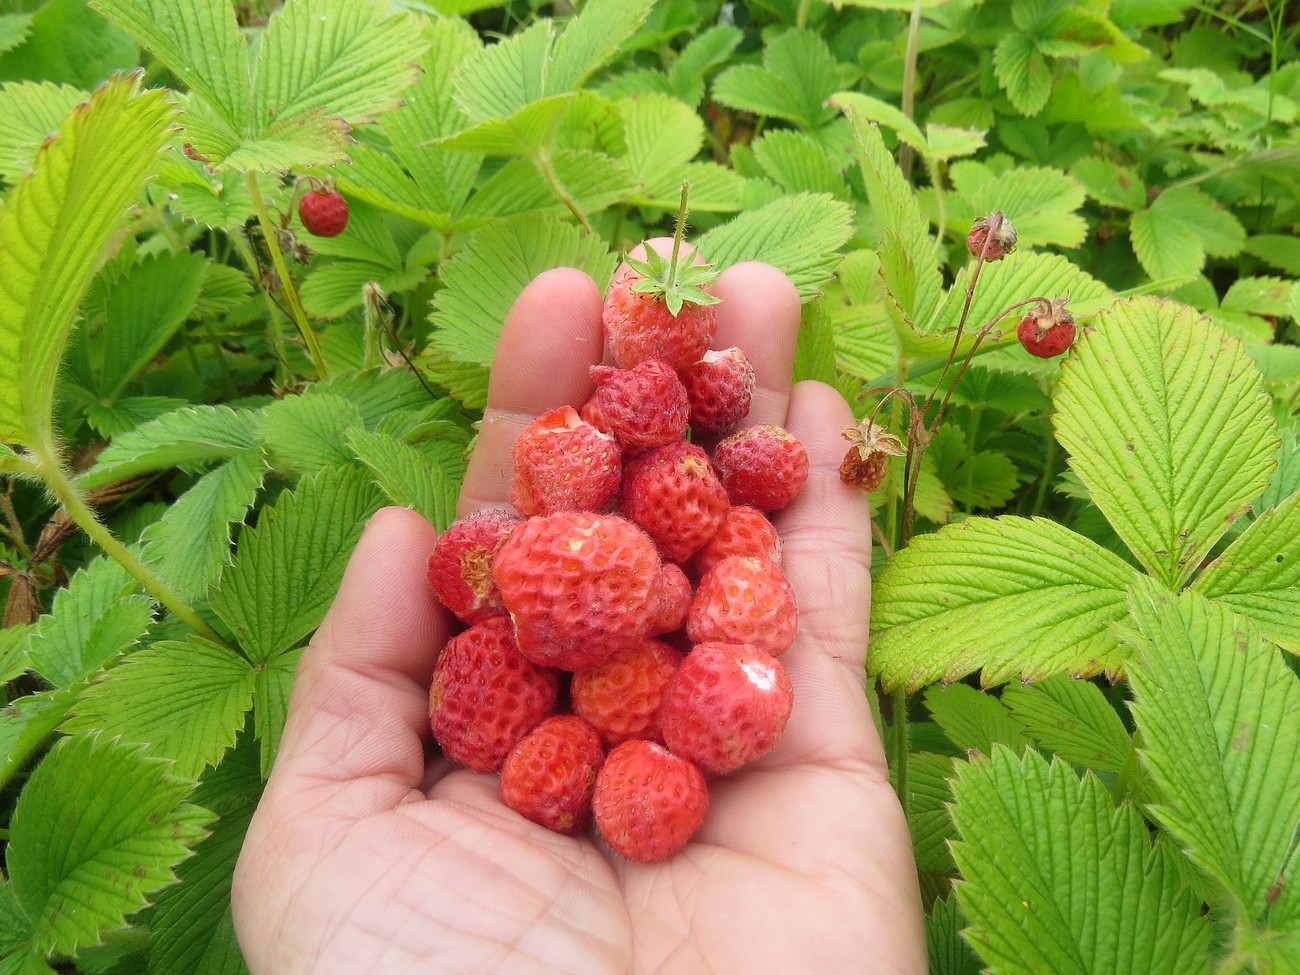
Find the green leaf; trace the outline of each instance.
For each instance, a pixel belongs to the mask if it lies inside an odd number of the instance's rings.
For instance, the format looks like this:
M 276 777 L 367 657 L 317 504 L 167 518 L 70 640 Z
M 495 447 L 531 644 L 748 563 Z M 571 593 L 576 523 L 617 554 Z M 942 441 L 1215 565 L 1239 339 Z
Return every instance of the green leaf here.
M 697 106 L 704 97 L 705 77 L 714 68 L 724 63 L 741 42 L 744 35 L 738 28 L 729 24 L 717 24 L 693 35 L 682 49 L 668 71 L 667 78 L 674 94 L 691 106 Z
M 1036 743 L 1068 761 L 1093 769 L 1118 772 L 1127 758 L 1131 747 L 1131 740 L 1118 714 L 1095 683 L 1060 674 L 1034 684 L 1019 685 L 1009 684 L 1003 690 L 1001 700 L 1010 710 L 1012 717 Z
M 1172 589 L 1184 584 L 1228 526 L 1268 486 L 1279 439 L 1257 371 L 1239 343 L 1184 305 L 1142 297 L 1120 302 L 1097 317 L 1094 331 L 1084 334 L 1062 367 L 1054 420 L 1058 441 L 1070 454 L 1070 464 L 1116 532 L 1146 569 Z
M 226 462 L 206 474 L 169 506 L 161 518 L 146 529 L 142 537 L 144 558 L 158 577 L 183 600 L 190 602 L 202 600 L 231 559 L 231 525 L 242 521 L 255 500 L 266 472 L 266 463 L 260 451 L 247 451 L 234 455 Z
M 1021 727 L 1013 718 L 1007 707 L 997 697 L 963 684 L 953 684 L 943 687 L 928 687 L 924 695 L 925 706 L 950 741 L 962 751 L 989 754 L 996 743 L 1018 751 L 1030 743 L 1023 737 Z
M 929 962 L 929 975 L 980 975 L 982 968 L 977 957 L 961 933 L 967 924 L 954 896 L 936 901 L 925 921 L 927 952 Z
M 29 667 L 55 686 L 70 684 L 93 673 L 108 660 L 129 647 L 142 637 L 153 621 L 153 606 L 149 599 L 138 593 L 138 585 L 119 564 L 105 557 L 100 557 L 75 574 L 67 587 L 56 593 L 51 613 L 40 618 L 31 634 L 27 655 Z
M 756 159 L 771 179 L 789 193 L 807 192 L 828 194 L 841 198 L 849 198 L 847 183 L 821 144 L 810 136 L 791 130 L 776 129 L 766 133 L 750 146 Z
M 1133 712 L 1143 741 L 1142 759 L 1161 793 L 1151 812 L 1184 846 L 1190 859 L 1222 885 L 1243 921 L 1263 924 L 1279 878 L 1290 857 L 1300 816 L 1300 709 L 1300 681 L 1250 623 L 1193 592 L 1175 596 L 1151 584 L 1134 588 L 1132 603 L 1134 633 L 1126 634 L 1138 653 L 1128 671 L 1134 690 Z
M 85 89 L 93 88 L 117 71 L 128 71 L 140 62 L 136 44 L 88 6 L 85 0 L 50 0 L 37 4 L 12 0 L 5 4 L 7 9 L 27 8 L 34 11 L 23 43 L 6 52 L 0 64 L 0 78 L 67 83 Z
M 220 405 L 199 405 L 164 415 L 114 439 L 100 454 L 95 465 L 78 478 L 79 486 L 88 490 L 143 473 L 177 467 L 191 471 L 257 448 L 256 429 L 258 413 L 250 410 L 236 410 Z
M 0 262 L 7 270 L 0 278 L 0 440 L 22 443 L 53 443 L 52 414 L 57 375 L 78 306 L 113 237 L 126 218 L 128 206 L 137 199 L 163 145 L 171 114 L 162 91 L 138 93 L 138 77 L 116 78 L 105 84 L 64 122 L 57 137 L 40 148 L 33 172 L 16 185 L 0 214 Z
M 150 754 L 172 760 L 176 773 L 187 778 L 197 777 L 207 765 L 217 765 L 226 749 L 233 745 L 253 700 L 254 672 L 248 662 L 231 651 L 192 636 L 185 641 L 162 641 L 128 656 L 80 695 L 73 718 L 63 726 L 68 732 L 93 731 L 145 746 Z
M 1127 614 L 1125 591 L 1136 573 L 1126 563 L 1089 540 L 1052 521 L 1005 516 L 995 519 L 973 518 L 915 538 L 892 558 L 874 582 L 870 665 L 887 689 L 902 685 L 910 692 L 938 680 L 951 682 L 982 668 L 981 681 L 987 687 L 1016 677 L 1031 681 L 1062 672 L 1083 675 L 1119 671 L 1120 657 L 1107 625 Z
M 127 916 L 145 905 L 151 893 L 175 881 L 173 869 L 204 835 L 212 814 L 184 800 L 194 783 L 172 773 L 169 762 L 144 756 L 139 749 L 88 735 L 60 740 L 31 775 L 21 794 L 12 817 L 7 860 L 13 891 L 34 926 L 34 943 L 46 954 L 73 954 L 80 947 L 98 943 L 106 931 L 122 926 Z
M 1195 579 L 1191 588 L 1255 622 L 1265 637 L 1300 655 L 1300 493 L 1294 493 L 1275 508 L 1267 509 L 1219 556 Z
M 236 232 L 253 216 L 255 210 L 247 181 L 243 174 L 228 170 L 215 172 L 197 160 L 186 157 L 174 146 L 163 158 L 155 190 L 156 195 L 164 197 L 168 209 L 180 216 L 206 226 Z M 209 275 L 235 273 L 246 278 L 242 271 L 230 265 L 209 264 L 205 277 L 205 285 Z M 262 194 L 269 196 L 275 191 L 267 177 L 260 179 Z M 194 317 L 203 318 L 204 314 L 196 307 Z
M 92 5 L 147 48 L 184 83 L 185 88 L 204 98 L 216 111 L 231 133 L 240 131 L 252 118 L 249 64 L 245 42 L 240 33 L 232 6 L 224 0 L 92 0 Z
M 954 838 L 955 832 L 947 807 L 951 800 L 949 780 L 953 772 L 954 761 L 950 756 L 926 752 L 909 753 L 907 781 L 909 794 L 907 817 L 917 869 L 924 874 L 945 875 L 953 873 L 955 868 L 949 849 L 949 842 Z
M 986 145 L 986 131 L 975 128 L 966 128 L 944 125 L 926 124 L 926 156 L 932 160 L 943 162 L 963 156 L 973 155 Z
M 1133 211 L 1144 207 L 1146 200 L 1146 186 L 1140 176 L 1133 170 L 1097 156 L 1087 156 L 1070 165 L 1069 174 L 1083 184 L 1088 195 L 1102 205 Z
M 618 107 L 622 118 L 627 151 L 623 161 L 641 184 L 640 194 L 645 203 L 675 209 L 679 200 L 682 181 L 691 182 L 690 205 L 694 211 L 739 210 L 741 180 L 734 171 L 708 163 L 693 162 L 704 144 L 704 126 L 696 112 L 679 100 L 665 95 L 651 94 L 619 100 Z
M 250 821 L 262 791 L 256 746 L 244 738 L 204 779 L 193 793 L 193 801 L 219 815 L 208 836 L 194 848 L 194 855 L 177 868 L 178 883 L 162 891 L 150 916 L 149 975 L 239 975 L 247 972 L 234 931 L 231 901 L 232 874 Z
M 738 65 L 721 72 L 713 82 L 712 95 L 715 101 L 730 107 L 787 120 L 806 130 L 818 129 L 834 117 L 834 109 L 828 108 L 826 102 L 841 86 L 840 66 L 820 32 L 793 28 L 767 41 L 763 47 L 763 66 Z
M 29 35 L 33 14 L 4 13 L 0 15 L 0 55 L 23 44 Z
M 1005 454 L 984 450 L 967 451 L 967 434 L 955 424 L 940 425 L 927 451 L 932 457 L 938 475 L 950 497 L 969 511 L 976 509 L 997 509 L 1003 507 L 1014 495 L 1020 484 L 1015 466 Z
M 581 268 L 599 282 L 608 281 L 616 261 L 599 238 L 582 234 L 578 228 L 551 215 L 516 217 L 479 230 L 442 269 L 443 288 L 435 295 L 431 319 L 436 329 L 432 337 L 433 346 L 460 361 L 486 366 L 491 363 L 500 327 L 518 295 L 537 274 L 556 267 L 568 266 Z
M 1023 248 L 1046 246 L 1076 247 L 1083 243 L 1087 230 L 1086 222 L 1076 211 L 1084 204 L 1085 194 L 1083 185 L 1059 170 L 1044 167 L 1014 168 L 997 175 L 988 174 L 981 163 L 963 163 L 952 166 L 951 177 L 964 209 L 958 228 L 963 235 L 975 219 L 1001 209 L 1017 231 L 1018 245 Z M 949 226 L 957 215 L 949 213 Z M 981 173 L 977 179 L 968 178 L 975 172 Z
M 1155 280 L 1196 276 L 1203 268 L 1207 256 L 1230 257 L 1240 252 L 1246 240 L 1245 230 L 1236 217 L 1211 196 L 1193 186 L 1176 186 L 1162 192 L 1147 209 L 1134 213 L 1129 225 L 1134 253 L 1150 277 Z
M 263 663 L 299 641 L 318 626 L 341 581 L 343 568 L 369 516 L 383 504 L 383 498 L 367 476 L 354 468 L 330 469 L 302 479 L 295 490 L 281 495 L 274 506 L 261 509 L 256 525 L 241 532 L 235 561 L 223 574 L 211 601 L 212 610 L 231 628 L 244 652 L 256 663 Z
M 934 239 L 930 235 L 928 220 L 922 214 L 915 193 L 884 145 L 878 126 L 866 120 L 850 101 L 834 103 L 843 108 L 851 124 L 858 158 L 872 215 L 880 235 L 881 275 L 891 298 L 906 322 L 925 322 L 930 320 L 941 299 L 943 289 Z
M 55 133 L 62 121 L 74 107 L 89 97 L 85 91 L 71 86 L 25 81 L 0 85 L 0 118 L 5 118 L 5 125 L 0 131 L 0 178 L 12 184 L 29 171 L 40 148 L 49 137 Z
M 596 71 L 614 57 L 644 22 L 655 0 L 588 0 L 565 26 L 563 32 L 554 44 L 548 66 L 546 84 L 548 92 L 576 90 Z
M 896 106 L 877 98 L 858 92 L 842 91 L 834 94 L 833 99 L 835 104 L 841 107 L 851 106 L 862 119 L 893 129 L 900 140 L 924 155 L 928 154 L 929 146 L 926 137 L 912 119 Z
M 852 235 L 852 210 L 848 205 L 825 194 L 803 194 L 782 198 L 758 209 L 745 212 L 699 237 L 696 242 L 699 252 L 720 269 L 748 260 L 761 260 L 778 267 L 792 280 L 803 302 L 816 297 L 840 260 L 839 249 Z
M 1021 33 L 1007 33 L 997 44 L 994 50 L 993 60 L 996 77 L 1015 109 L 1023 116 L 1032 117 L 1038 114 L 1047 103 L 1052 91 L 1052 73 L 1044 57 L 1038 50 L 1033 38 Z
M 0 682 L 7 683 L 25 672 L 29 668 L 26 659 L 28 641 L 34 624 L 13 624 L 0 629 Z
M 260 742 L 260 767 L 263 778 L 269 774 L 276 755 L 287 715 L 288 705 L 301 649 L 278 653 L 257 670 L 254 695 L 254 725 L 256 734 Z
M 360 460 L 374 473 L 377 482 L 392 503 L 411 508 L 424 516 L 441 531 L 446 529 L 456 517 L 456 506 L 460 485 L 449 478 L 438 464 L 416 448 L 387 435 L 354 430 L 348 438 L 349 446 Z
M 326 467 L 346 464 L 354 458 L 346 443 L 351 430 L 362 428 L 363 422 L 359 409 L 346 399 L 329 393 L 321 393 L 311 396 L 290 396 L 264 407 L 257 434 L 270 453 L 274 465 L 297 473 L 309 473 Z
M 440 401 L 431 401 L 429 392 L 412 372 L 405 368 L 377 368 L 335 375 L 328 380 L 311 384 L 304 391 L 303 396 L 310 397 L 323 394 L 344 399 L 359 411 L 366 429 L 373 429 L 395 415 L 405 411 L 431 409 L 444 411 L 444 416 L 455 412 L 438 405 Z
M 991 756 L 960 765 L 952 784 L 955 802 L 950 809 L 960 837 L 952 851 L 963 878 L 955 884 L 959 903 L 970 923 L 966 936 L 990 971 L 1006 975 L 1050 972 L 1056 975 L 1190 975 L 1209 972 L 1209 924 L 1200 913 L 1201 904 L 1182 887 L 1173 859 L 1161 848 L 1153 848 L 1144 821 L 1128 803 L 1116 809 L 1103 785 L 1090 774 L 1080 779 L 1064 761 L 1048 762 L 1032 750 L 1019 757 L 999 746 Z

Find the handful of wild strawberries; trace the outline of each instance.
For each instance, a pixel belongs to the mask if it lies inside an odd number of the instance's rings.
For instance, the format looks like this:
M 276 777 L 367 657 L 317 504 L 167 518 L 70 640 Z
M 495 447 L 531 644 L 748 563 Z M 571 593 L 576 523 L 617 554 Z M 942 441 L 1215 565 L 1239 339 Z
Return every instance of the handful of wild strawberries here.
M 793 642 L 796 626 L 795 595 L 781 568 L 781 541 L 766 515 L 792 501 L 806 481 L 809 460 L 801 442 L 779 426 L 754 424 L 721 439 L 710 454 L 687 435 L 719 437 L 748 415 L 755 376 L 742 349 L 710 350 L 717 329 L 716 298 L 707 289 L 715 274 L 681 254 L 681 219 L 670 256 L 628 261 L 611 283 L 602 314 L 611 364 L 590 367 L 596 391 L 580 410 L 562 405 L 538 416 L 514 444 L 511 501 L 516 510 L 490 509 L 457 521 L 439 538 L 428 565 L 428 578 L 439 599 L 469 627 L 449 641 L 436 666 L 429 696 L 433 735 L 447 757 L 476 772 L 499 772 L 503 802 L 524 816 L 560 833 L 578 834 L 592 821 L 611 848 L 634 862 L 662 861 L 682 847 L 702 823 L 709 803 L 707 777 L 730 773 L 776 747 L 791 711 L 794 695 L 779 658 Z

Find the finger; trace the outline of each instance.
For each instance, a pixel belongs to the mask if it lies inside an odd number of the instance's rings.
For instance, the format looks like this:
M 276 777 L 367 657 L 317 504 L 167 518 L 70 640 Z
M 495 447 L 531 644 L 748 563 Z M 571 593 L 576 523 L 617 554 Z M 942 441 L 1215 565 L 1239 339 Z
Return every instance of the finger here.
M 386 508 L 373 515 L 350 559 L 335 601 L 301 660 L 289 705 L 288 717 L 272 780 L 284 790 L 323 782 L 333 784 L 380 777 L 394 788 L 361 793 L 374 798 L 378 807 L 394 803 L 407 790 L 419 787 L 425 768 L 424 743 L 430 736 L 427 714 L 428 690 L 437 653 L 449 635 L 450 619 L 438 604 L 425 578 L 426 561 L 437 537 L 434 528 L 419 514 L 403 508 Z
M 775 267 L 760 262 L 746 262 L 729 267 L 718 279 L 714 290 L 721 300 L 718 306 L 719 324 L 713 348 L 739 347 L 746 355 L 755 369 L 755 388 L 750 412 L 741 425 L 772 424 L 783 425 L 786 421 L 793 365 L 800 320 L 800 302 L 797 291 L 787 276 Z
M 772 759 L 822 762 L 864 758 L 883 767 L 884 757 L 865 696 L 865 667 L 870 609 L 870 517 L 866 495 L 841 483 L 837 470 L 847 446 L 840 432 L 855 420 L 847 403 L 830 386 L 806 381 L 794 386 L 786 425 L 806 446 L 811 470 L 801 495 L 773 518 L 783 539 L 783 568 L 795 590 L 799 616 L 796 642 L 781 658 L 794 687 L 796 704 L 782 743 Z
M 522 431 L 540 412 L 565 403 L 580 407 L 593 389 L 587 370 L 602 359 L 601 292 L 590 276 L 573 268 L 558 268 L 539 275 L 519 295 L 503 324 L 490 374 L 487 406 L 461 492 L 457 513 L 463 516 L 485 507 L 502 506 L 509 500 L 512 447 Z

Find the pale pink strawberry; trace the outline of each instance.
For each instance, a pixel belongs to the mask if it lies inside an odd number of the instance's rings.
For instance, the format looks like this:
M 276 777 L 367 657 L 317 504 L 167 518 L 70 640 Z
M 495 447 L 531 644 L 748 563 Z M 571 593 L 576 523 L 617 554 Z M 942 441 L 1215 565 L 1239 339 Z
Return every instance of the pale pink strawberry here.
M 683 563 L 711 538 L 722 522 L 729 507 L 727 495 L 705 451 L 693 443 L 678 441 L 649 451 L 625 464 L 619 503 L 621 511 L 648 533 L 667 560 Z
M 794 641 L 797 623 L 797 613 L 793 589 L 779 565 L 770 559 L 750 556 L 731 556 L 722 560 L 703 576 L 696 590 L 687 618 L 687 634 L 693 643 L 712 642 L 752 644 L 774 656 L 784 653 Z
M 572 407 L 565 405 L 548 411 L 536 418 L 517 439 L 513 452 L 513 466 L 510 501 L 524 515 L 548 514 L 559 510 L 604 510 L 611 506 L 617 494 L 621 472 L 621 451 L 617 442 L 584 421 Z
M 656 597 L 655 610 L 649 631 L 652 636 L 670 633 L 678 629 L 684 624 L 693 594 L 690 581 L 679 565 L 666 561 L 662 566 L 661 583 Z
M 591 801 L 597 774 L 605 756 L 599 735 L 589 723 L 572 714 L 546 718 L 516 744 L 506 758 L 500 774 L 500 794 L 505 804 L 528 819 L 561 834 L 575 835 L 587 824 L 591 815 Z
M 691 566 L 697 577 L 702 577 L 715 565 L 727 556 L 738 555 L 767 557 L 780 564 L 782 560 L 782 542 L 774 526 L 767 516 L 755 508 L 745 505 L 732 505 L 715 535 L 693 556 Z
M 602 312 L 607 347 L 615 364 L 626 369 L 648 358 L 661 358 L 675 368 L 695 362 L 708 350 L 717 330 L 716 298 L 701 284 L 692 283 L 686 290 L 680 287 L 682 275 L 694 278 L 707 266 L 677 262 L 678 284 L 669 283 L 666 260 L 651 249 L 645 262 L 630 260 L 619 268 L 609 286 Z
M 539 666 L 524 658 L 516 643 L 510 620 L 500 616 L 477 623 L 447 642 L 438 659 L 430 689 L 429 708 L 431 731 L 447 757 L 470 769 L 486 773 L 498 770 L 512 747 L 535 726 L 553 712 L 559 679 L 554 669 Z
M 682 654 L 660 640 L 646 638 L 635 647 L 620 652 L 596 667 L 576 672 L 571 682 L 571 699 L 573 712 L 588 721 L 598 731 L 605 746 L 611 747 L 630 739 L 662 741 L 658 716 L 664 693 L 673 674 L 682 662 Z
M 673 369 L 660 358 L 646 359 L 627 369 L 604 365 L 590 367 L 590 377 L 596 385 L 594 399 L 598 406 L 597 412 L 606 426 L 622 445 L 640 448 L 649 448 L 684 439 L 687 427 L 689 408 L 686 392 Z
M 793 690 L 780 661 L 753 645 L 706 642 L 695 645 L 671 678 L 660 712 L 660 726 L 666 746 L 675 754 L 693 762 L 706 773 L 725 774 L 770 752 L 781 738 L 793 706 Z
M 755 381 L 755 372 L 748 358 L 741 349 L 733 347 L 719 351 L 710 350 L 698 361 L 678 369 L 678 376 L 686 390 L 690 406 L 689 422 L 692 430 L 718 433 L 734 425 L 746 416 L 750 409 Z
M 609 847 L 628 860 L 645 863 L 662 861 L 682 848 L 703 822 L 709 803 L 707 784 L 699 768 L 689 761 L 674 755 L 661 745 L 643 740 L 631 740 L 618 745 L 608 755 L 598 775 L 593 800 L 594 821 Z
M 720 442 L 714 450 L 713 460 L 732 505 L 749 505 L 763 512 L 770 512 L 782 508 L 797 496 L 806 481 L 809 470 L 809 461 L 805 447 L 795 436 L 779 426 L 764 424 L 743 429 Z
M 648 632 L 655 613 L 662 573 L 660 557 L 650 537 L 632 522 L 618 515 L 576 511 L 566 511 L 530 518 L 514 529 L 493 560 L 493 575 L 499 587 L 502 601 L 514 622 L 521 652 L 536 663 L 573 671 L 594 666 L 620 650 L 636 645 Z
M 494 615 L 503 615 L 505 611 L 491 573 L 492 558 L 511 530 L 523 520 L 520 516 L 504 509 L 488 509 L 455 521 L 439 536 L 427 565 L 428 581 L 441 602 L 459 618 L 468 623 L 475 623 Z

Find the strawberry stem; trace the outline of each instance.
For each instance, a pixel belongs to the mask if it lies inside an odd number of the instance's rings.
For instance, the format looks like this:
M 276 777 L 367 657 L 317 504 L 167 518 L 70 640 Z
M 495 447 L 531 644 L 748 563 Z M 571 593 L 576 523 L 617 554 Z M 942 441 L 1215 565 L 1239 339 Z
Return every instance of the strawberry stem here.
M 677 215 L 671 255 L 668 283 L 670 290 L 676 285 L 677 270 L 679 258 L 680 246 L 687 218 L 687 203 L 689 187 L 689 181 L 682 181 L 679 209 Z

